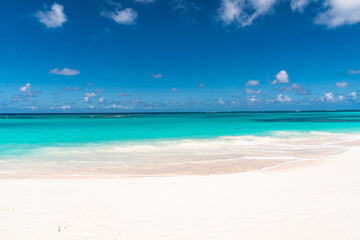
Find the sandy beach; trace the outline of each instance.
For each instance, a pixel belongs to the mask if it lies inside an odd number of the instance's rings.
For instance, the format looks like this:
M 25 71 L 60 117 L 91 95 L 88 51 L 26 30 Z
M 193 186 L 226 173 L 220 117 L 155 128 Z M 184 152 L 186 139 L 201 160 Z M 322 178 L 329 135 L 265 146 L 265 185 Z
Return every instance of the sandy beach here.
M 360 170 L 360 147 L 352 147 L 349 151 L 323 160 L 294 162 L 274 168 L 257 171 L 223 175 L 203 176 L 102 178 L 64 178 L 0 179 L 0 239 L 107 239 L 111 240 L 118 239 L 328 239 L 360 239 L 360 182 L 357 177 Z
M 360 240 L 360 60 L 360 0 L 167 0 L 22 0 L 18 1 L 0 1 L 0 119 L 0 240 Z

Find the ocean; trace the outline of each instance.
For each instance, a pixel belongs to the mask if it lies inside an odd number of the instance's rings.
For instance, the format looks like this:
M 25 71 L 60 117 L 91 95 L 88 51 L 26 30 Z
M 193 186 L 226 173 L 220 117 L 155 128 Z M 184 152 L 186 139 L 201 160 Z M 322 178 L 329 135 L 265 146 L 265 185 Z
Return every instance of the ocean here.
M 0 176 L 26 176 L 30 175 L 49 176 L 88 176 L 97 175 L 112 176 L 135 175 L 208 174 L 217 174 L 250 170 L 273 166 L 288 161 L 314 159 L 346 151 L 345 143 L 358 140 L 360 133 L 360 111 L 355 111 L 331 112 L 267 112 L 221 113 L 161 113 L 137 114 L 133 113 L 105 114 L 58 114 L 0 115 Z

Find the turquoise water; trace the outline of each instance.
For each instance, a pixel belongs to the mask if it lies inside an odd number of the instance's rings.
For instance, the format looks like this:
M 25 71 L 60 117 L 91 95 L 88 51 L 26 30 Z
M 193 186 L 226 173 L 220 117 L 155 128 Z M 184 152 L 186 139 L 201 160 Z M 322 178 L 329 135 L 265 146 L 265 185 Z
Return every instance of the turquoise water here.
M 240 136 L 244 135 L 269 136 L 275 131 L 313 131 L 336 132 L 360 132 L 360 112 L 320 112 L 242 113 L 211 113 L 157 114 L 109 114 L 87 115 L 0 115 L 0 157 L 16 154 L 23 154 L 36 148 L 51 147 L 71 147 L 89 144 L 110 144 L 128 142 L 175 139 L 212 138 L 222 136 Z
M 315 159 L 341 153 L 347 149 L 343 143 L 360 140 L 360 112 L 298 112 L 238 113 L 187 113 L 165 114 L 139 114 L 25 115 L 0 115 L 0 176 L 66 176 L 81 175 L 90 176 L 97 175 L 186 174 L 205 174 L 236 172 L 273 166 L 288 161 Z

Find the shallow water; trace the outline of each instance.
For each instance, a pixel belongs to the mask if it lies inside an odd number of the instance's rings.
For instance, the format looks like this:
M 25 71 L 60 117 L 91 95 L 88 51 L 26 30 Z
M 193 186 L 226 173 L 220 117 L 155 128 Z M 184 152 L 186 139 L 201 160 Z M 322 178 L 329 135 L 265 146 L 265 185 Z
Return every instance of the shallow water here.
M 0 115 L 0 176 L 19 176 L 38 175 L 51 176 L 74 175 L 140 175 L 203 174 L 213 174 L 245 171 L 268 167 L 288 161 L 314 159 L 340 153 L 347 149 L 341 143 L 358 140 L 360 131 L 360 112 L 311 112 L 285 113 L 218 113 L 150 114 L 111 114 L 89 115 Z

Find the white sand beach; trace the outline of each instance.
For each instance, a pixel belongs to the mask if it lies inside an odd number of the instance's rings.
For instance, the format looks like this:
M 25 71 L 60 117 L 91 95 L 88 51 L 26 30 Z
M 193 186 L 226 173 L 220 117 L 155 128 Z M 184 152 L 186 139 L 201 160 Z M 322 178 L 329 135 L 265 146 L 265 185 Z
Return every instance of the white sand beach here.
M 279 167 L 265 170 L 224 175 L 204 176 L 152 177 L 103 178 L 64 178 L 0 179 L 0 239 L 12 240 L 33 239 L 45 240 L 54 239 L 94 239 L 98 240 L 131 239 L 297 239 L 360 239 L 360 183 L 359 179 L 360 165 L 360 147 L 353 147 L 348 152 L 321 160 L 296 162 L 286 164 Z

